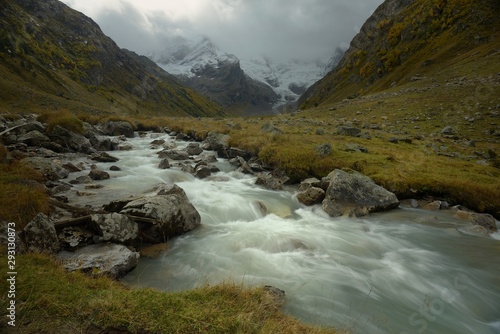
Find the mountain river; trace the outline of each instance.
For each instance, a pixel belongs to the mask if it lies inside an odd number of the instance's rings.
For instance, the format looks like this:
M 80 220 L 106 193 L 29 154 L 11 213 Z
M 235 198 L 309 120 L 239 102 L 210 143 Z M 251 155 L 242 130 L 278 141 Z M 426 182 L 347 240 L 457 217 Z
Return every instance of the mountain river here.
M 329 218 L 319 206 L 305 207 L 294 198 L 297 188 L 291 187 L 282 191 L 271 191 L 255 185 L 255 177 L 240 173 L 223 158 L 215 164 L 222 170 L 206 179 L 200 180 L 174 167 L 163 171 L 157 167 L 160 160 L 155 153 L 160 149 L 150 149 L 152 139 L 174 140 L 179 150 L 188 144 L 164 134 L 147 134 L 145 138 L 136 137 L 128 140 L 134 150 L 108 152 L 121 160 L 115 163 L 122 171 L 109 171 L 110 163 L 97 163 L 98 168 L 110 172 L 111 179 L 98 182 L 105 186 L 90 196 L 76 196 L 77 191 L 85 191 L 82 185 L 76 185 L 68 195 L 71 204 L 99 206 L 115 199 L 136 195 L 152 194 L 156 184 L 174 182 L 184 190 L 202 217 L 202 226 L 187 234 L 169 241 L 169 248 L 156 258 L 141 258 L 138 267 L 121 280 L 126 284 L 136 287 L 152 287 L 167 291 L 174 291 L 227 281 L 251 285 L 272 285 L 285 291 L 287 300 L 285 311 L 307 323 L 344 328 L 354 333 L 500 333 L 500 233 L 487 237 L 459 232 L 467 223 L 454 218 L 452 211 L 429 211 L 404 207 L 385 213 L 374 214 L 363 218 Z M 87 170 L 71 174 L 70 179 L 89 174 Z M 259 202 L 264 204 L 268 212 L 264 213 Z

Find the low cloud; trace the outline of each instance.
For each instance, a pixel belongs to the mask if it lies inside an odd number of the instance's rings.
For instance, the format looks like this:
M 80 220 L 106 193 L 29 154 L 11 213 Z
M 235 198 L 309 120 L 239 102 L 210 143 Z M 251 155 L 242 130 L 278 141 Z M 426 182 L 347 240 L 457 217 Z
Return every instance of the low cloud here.
M 125 0 L 63 0 L 70 6 L 85 13 L 95 20 L 106 34 L 115 40 L 119 46 L 129 49 L 141 54 L 147 54 L 167 48 L 166 41 L 175 36 L 191 37 L 198 35 L 205 35 L 211 38 L 222 51 L 232 53 L 241 58 L 249 58 L 264 55 L 276 60 L 294 58 L 302 59 L 311 58 L 327 58 L 342 43 L 349 43 L 364 22 L 383 0 L 214 0 L 188 0 L 181 2 L 174 0 L 143 0 L 139 1 Z

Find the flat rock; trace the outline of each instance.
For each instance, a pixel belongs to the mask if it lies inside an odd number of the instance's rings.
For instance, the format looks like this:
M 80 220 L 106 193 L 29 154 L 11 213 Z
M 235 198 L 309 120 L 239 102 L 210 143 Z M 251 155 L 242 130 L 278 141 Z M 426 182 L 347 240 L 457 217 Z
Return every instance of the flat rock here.
M 70 271 L 80 270 L 95 276 L 105 275 L 116 279 L 123 276 L 137 266 L 138 260 L 140 256 L 139 253 L 130 251 L 126 246 L 107 243 L 88 245 L 73 252 L 63 251 L 59 253 L 57 257 L 62 261 L 65 268 Z

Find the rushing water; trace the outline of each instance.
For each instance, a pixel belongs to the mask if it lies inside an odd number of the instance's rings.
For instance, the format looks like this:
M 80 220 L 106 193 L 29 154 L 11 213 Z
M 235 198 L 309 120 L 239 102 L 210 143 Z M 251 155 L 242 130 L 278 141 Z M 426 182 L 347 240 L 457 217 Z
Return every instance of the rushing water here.
M 408 208 L 403 208 L 358 219 L 328 217 L 319 206 L 307 208 L 296 201 L 293 188 L 283 191 L 270 191 L 254 185 L 255 178 L 235 171 L 222 159 L 218 164 L 222 171 L 207 179 L 200 180 L 175 168 L 161 170 L 156 167 L 159 160 L 149 144 L 153 137 L 129 139 L 135 150 L 109 152 L 121 159 L 116 163 L 123 171 L 111 172 L 111 180 L 99 181 L 104 187 L 90 196 L 76 196 L 76 191 L 86 192 L 81 185 L 74 187 L 69 197 L 80 204 L 100 205 L 116 198 L 153 193 L 154 186 L 163 182 L 174 182 L 183 188 L 202 217 L 202 227 L 171 241 L 169 249 L 156 259 L 141 258 L 138 267 L 122 280 L 132 286 L 148 286 L 170 291 L 188 289 L 208 283 L 212 284 L 227 281 L 252 285 L 272 285 L 286 291 L 287 300 L 286 311 L 304 321 L 321 325 L 331 325 L 349 329 L 352 333 L 500 333 L 500 240 L 498 233 L 489 238 L 464 234 L 457 229 L 468 224 L 454 218 L 450 211 L 434 212 Z M 103 163 L 98 167 L 106 171 L 113 164 Z M 268 212 L 264 213 L 259 202 L 264 204 Z M 180 149 L 187 143 L 177 142 Z M 173 141 L 165 135 L 160 138 Z

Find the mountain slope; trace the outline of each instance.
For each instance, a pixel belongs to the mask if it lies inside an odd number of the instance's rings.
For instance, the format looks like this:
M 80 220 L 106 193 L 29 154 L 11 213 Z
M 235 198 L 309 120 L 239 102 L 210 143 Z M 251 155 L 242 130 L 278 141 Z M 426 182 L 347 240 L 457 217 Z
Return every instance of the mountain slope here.
M 492 43 L 498 40 L 500 4 L 497 0 L 480 0 L 476 1 L 466 0 L 405 0 L 401 1 L 386 0 L 365 23 L 336 68 L 309 89 L 299 100 L 302 109 L 326 103 L 331 103 L 363 94 L 376 92 L 405 83 L 411 78 L 423 73 L 431 75 L 433 71 L 454 64 L 454 57 L 486 43 Z
M 111 39 L 103 34 L 98 25 L 89 18 L 56 0 L 39 1 L 31 0 L 2 1 L 0 16 L 0 87 L 1 107 L 7 110 L 32 111 L 39 109 L 67 108 L 76 112 L 135 114 L 212 116 L 222 114 L 220 107 L 192 90 L 182 86 L 171 76 L 145 57 L 141 57 L 129 51 L 120 49 Z

